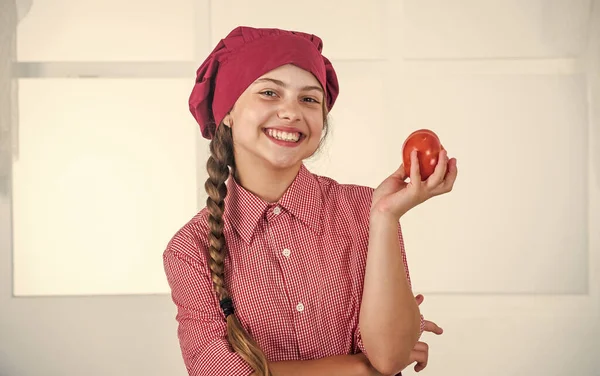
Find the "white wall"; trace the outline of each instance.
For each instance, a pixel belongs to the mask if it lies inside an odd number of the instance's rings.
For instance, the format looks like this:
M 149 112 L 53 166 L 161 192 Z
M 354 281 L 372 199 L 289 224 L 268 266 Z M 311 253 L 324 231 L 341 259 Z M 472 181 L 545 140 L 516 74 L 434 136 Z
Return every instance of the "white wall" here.
M 409 214 L 403 222 L 414 291 L 425 294 L 424 314 L 447 330 L 443 337 L 425 337 L 432 347 L 428 374 L 465 375 L 528 375 L 597 374 L 600 327 L 600 45 L 600 2 L 596 0 L 444 1 L 439 0 L 311 1 L 302 2 L 178 0 L 169 2 L 37 0 L 19 26 L 20 100 L 19 149 L 14 163 L 12 199 L 0 198 L 0 284 L 0 375 L 96 375 L 184 375 L 175 334 L 174 312 L 162 270 L 161 254 L 172 233 L 203 206 L 207 147 L 186 107 L 196 67 L 219 40 L 236 25 L 289 28 L 315 33 L 324 39 L 324 53 L 334 61 L 342 92 L 332 114 L 332 134 L 324 153 L 307 163 L 312 170 L 343 182 L 375 186 L 401 163 L 401 143 L 412 130 L 429 127 L 438 133 L 449 152 L 458 158 L 460 175 L 453 194 L 429 202 Z

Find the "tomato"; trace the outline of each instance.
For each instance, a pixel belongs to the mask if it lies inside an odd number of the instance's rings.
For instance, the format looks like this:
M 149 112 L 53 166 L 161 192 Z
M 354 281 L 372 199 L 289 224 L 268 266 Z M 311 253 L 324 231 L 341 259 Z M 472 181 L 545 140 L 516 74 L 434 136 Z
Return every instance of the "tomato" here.
M 440 151 L 444 149 L 438 137 L 433 131 L 426 129 L 420 129 L 410 134 L 405 141 L 403 145 L 403 162 L 406 176 L 410 176 L 410 166 L 411 168 L 410 154 L 412 150 L 416 149 L 418 153 L 419 165 L 421 177 L 423 181 L 433 174 L 437 163 Z

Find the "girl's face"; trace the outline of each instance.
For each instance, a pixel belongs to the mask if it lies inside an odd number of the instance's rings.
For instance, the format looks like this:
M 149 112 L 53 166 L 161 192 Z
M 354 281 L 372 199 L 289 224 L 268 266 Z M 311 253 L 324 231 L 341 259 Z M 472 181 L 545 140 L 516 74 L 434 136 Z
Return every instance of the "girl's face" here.
M 311 156 L 319 146 L 324 124 L 324 93 L 318 81 L 311 73 L 293 65 L 284 65 L 265 74 L 252 83 L 237 100 L 232 110 L 224 119 L 224 123 L 232 128 L 236 166 L 241 167 L 259 164 L 263 167 L 274 170 L 280 170 L 298 166 L 305 159 Z

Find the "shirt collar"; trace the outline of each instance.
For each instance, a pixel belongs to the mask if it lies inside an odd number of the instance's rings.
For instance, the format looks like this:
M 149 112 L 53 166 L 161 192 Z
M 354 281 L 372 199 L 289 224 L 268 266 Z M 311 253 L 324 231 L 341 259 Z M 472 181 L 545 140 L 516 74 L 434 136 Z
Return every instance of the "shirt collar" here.
M 259 221 L 265 214 L 268 209 L 278 206 L 295 217 L 317 234 L 321 234 L 322 192 L 317 177 L 313 174 L 302 164 L 297 175 L 280 200 L 276 203 L 268 203 L 244 188 L 232 176 L 228 180 L 227 185 L 228 193 L 225 200 L 225 217 L 229 220 L 231 225 L 247 244 L 250 243 Z

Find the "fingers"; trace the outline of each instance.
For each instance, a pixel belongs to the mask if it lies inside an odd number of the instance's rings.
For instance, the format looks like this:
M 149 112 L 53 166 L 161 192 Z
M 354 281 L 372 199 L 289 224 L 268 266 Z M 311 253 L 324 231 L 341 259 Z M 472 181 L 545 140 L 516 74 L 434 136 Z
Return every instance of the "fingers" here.
M 424 300 L 424 296 L 422 294 L 418 294 L 415 298 L 418 306 L 420 306 Z
M 424 331 L 426 331 L 431 332 L 435 334 L 440 335 L 443 333 L 443 329 L 433 322 L 426 320 L 424 320 Z
M 446 174 L 448 162 L 448 158 L 447 151 L 442 150 L 439 154 L 437 163 L 433 173 L 427 180 L 427 184 L 429 188 L 434 188 L 441 184 L 444 180 Z
M 417 150 L 413 150 L 410 156 L 411 160 L 410 177 L 411 184 L 415 184 L 419 182 L 421 182 L 421 177 L 419 165 L 418 154 Z
M 445 180 L 445 182 L 449 184 L 449 190 L 451 190 L 457 177 L 458 171 L 457 166 L 457 162 L 456 158 L 453 158 L 449 160 L 448 167 L 448 171 Z
M 429 348 L 429 346 L 428 344 L 424 342 L 418 341 L 415 345 L 413 349 L 413 351 L 424 352 L 428 352 Z
M 399 179 L 403 181 L 406 180 L 407 177 L 405 171 L 404 164 L 402 163 L 398 169 L 392 174 L 392 176 Z
M 443 334 L 443 329 L 433 322 L 428 320 L 424 320 L 423 322 L 424 326 L 423 328 L 425 332 L 426 331 L 439 335 Z M 424 299 L 424 297 L 421 293 L 415 296 L 415 298 L 418 306 L 419 306 L 423 303 Z
M 414 348 L 411 352 L 410 363 L 415 362 L 418 362 L 414 367 L 415 372 L 419 372 L 424 369 L 427 365 L 428 361 L 428 354 L 429 348 L 427 344 L 423 342 L 417 342 Z
M 422 192 L 426 192 L 427 196 L 431 197 L 450 192 L 452 189 L 458 173 L 456 162 L 456 158 L 448 158 L 448 152 L 444 149 L 440 152 L 434 172 L 424 183 L 426 183 L 421 188 L 427 188 Z M 411 170 L 410 179 L 413 184 L 418 181 L 420 182 L 421 177 L 418 166 L 418 161 L 417 152 L 414 150 L 411 154 Z
M 457 162 L 455 158 L 450 158 L 447 164 L 447 169 L 443 183 L 438 186 L 432 190 L 432 195 L 438 195 L 450 192 L 452 190 L 457 177 L 458 171 L 457 166 Z

